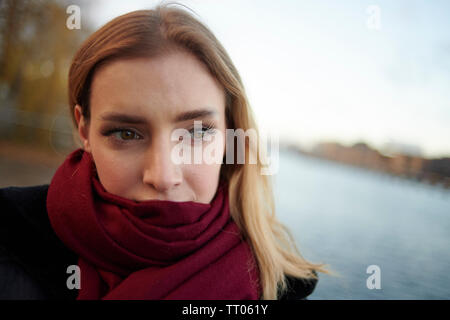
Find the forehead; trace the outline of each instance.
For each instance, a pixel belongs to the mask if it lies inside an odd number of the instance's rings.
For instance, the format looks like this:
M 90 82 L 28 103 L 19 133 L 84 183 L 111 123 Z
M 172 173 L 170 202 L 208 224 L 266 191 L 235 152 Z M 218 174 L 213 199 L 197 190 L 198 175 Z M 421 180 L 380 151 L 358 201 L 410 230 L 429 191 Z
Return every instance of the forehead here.
M 99 68 L 95 73 L 92 81 L 90 103 L 92 115 L 109 109 L 130 108 L 136 111 L 163 111 L 169 115 L 190 109 L 197 109 L 203 106 L 208 106 L 223 114 L 225 105 L 225 93 L 223 88 L 220 84 L 211 74 L 205 65 L 189 52 L 174 52 L 151 58 L 144 58 L 122 59 L 111 62 Z

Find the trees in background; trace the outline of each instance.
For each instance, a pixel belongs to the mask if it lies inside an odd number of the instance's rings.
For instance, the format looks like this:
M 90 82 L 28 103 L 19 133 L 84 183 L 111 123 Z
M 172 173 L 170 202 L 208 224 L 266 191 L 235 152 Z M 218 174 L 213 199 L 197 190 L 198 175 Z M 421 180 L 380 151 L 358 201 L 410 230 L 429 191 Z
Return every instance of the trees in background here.
M 66 25 L 66 21 L 69 16 L 66 9 L 70 4 L 63 1 L 43 0 L 32 1 L 26 0 L 2 0 L 0 6 L 0 140 L 7 140 L 19 143 L 33 143 L 45 148 L 52 147 L 61 147 L 71 144 L 71 124 L 68 118 L 67 93 L 67 77 L 72 57 L 82 42 L 91 32 L 86 21 L 82 20 L 82 28 L 70 30 Z M 82 3 L 83 10 L 87 10 L 87 3 Z

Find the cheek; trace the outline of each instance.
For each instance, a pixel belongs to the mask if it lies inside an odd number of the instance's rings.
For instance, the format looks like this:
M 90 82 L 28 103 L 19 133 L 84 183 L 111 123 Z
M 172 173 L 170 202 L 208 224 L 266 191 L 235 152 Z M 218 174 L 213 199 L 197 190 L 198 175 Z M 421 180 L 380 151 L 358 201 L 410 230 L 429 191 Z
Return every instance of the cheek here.
M 139 184 L 139 164 L 136 157 L 132 157 L 128 154 L 121 152 L 115 152 L 106 148 L 98 147 L 92 147 L 92 154 L 97 170 L 100 181 L 106 190 L 111 193 L 124 197 L 128 197 L 133 193 L 133 189 Z
M 210 203 L 216 192 L 218 185 L 220 174 L 221 164 L 216 164 L 210 165 L 204 164 L 196 165 L 188 165 L 183 168 L 184 175 L 186 184 L 187 182 L 190 187 L 195 194 L 198 202 L 206 203 Z

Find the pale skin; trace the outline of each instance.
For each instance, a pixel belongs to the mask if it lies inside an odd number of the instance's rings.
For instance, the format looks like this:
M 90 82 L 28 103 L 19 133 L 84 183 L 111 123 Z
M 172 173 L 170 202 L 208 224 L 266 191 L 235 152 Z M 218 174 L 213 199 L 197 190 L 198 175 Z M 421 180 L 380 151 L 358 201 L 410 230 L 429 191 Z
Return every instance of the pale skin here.
M 192 134 L 192 138 L 219 131 L 225 136 L 226 123 L 225 110 L 225 93 L 223 88 L 200 61 L 190 53 L 179 51 L 150 58 L 121 59 L 110 63 L 97 70 L 91 83 L 90 110 L 90 119 L 84 119 L 79 105 L 75 107 L 74 112 L 79 134 L 84 150 L 91 153 L 96 166 L 100 182 L 108 192 L 135 201 L 157 200 L 182 201 L 193 201 L 203 203 L 210 203 L 216 193 L 219 182 L 221 164 L 183 164 L 175 164 L 171 159 L 172 148 L 181 141 L 171 141 L 171 133 L 178 128 L 188 129 Z M 194 121 L 202 120 L 203 132 L 194 132 Z M 200 110 L 205 112 L 196 114 L 185 114 L 187 112 Z M 179 118 L 185 113 L 184 120 Z M 225 147 L 221 155 L 225 154 Z

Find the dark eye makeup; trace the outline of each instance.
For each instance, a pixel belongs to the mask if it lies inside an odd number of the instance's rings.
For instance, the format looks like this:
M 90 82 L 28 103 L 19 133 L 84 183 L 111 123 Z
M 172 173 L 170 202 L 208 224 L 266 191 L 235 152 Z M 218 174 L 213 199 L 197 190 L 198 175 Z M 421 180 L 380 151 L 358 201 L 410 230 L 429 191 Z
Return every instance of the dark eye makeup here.
M 144 138 L 142 134 L 141 134 L 135 129 L 127 127 L 117 126 L 109 127 L 101 130 L 101 134 L 106 137 L 110 137 L 119 143 L 126 143 L 127 141 L 140 140 Z M 197 129 L 194 125 L 188 130 L 192 138 L 197 139 L 202 139 L 205 135 L 209 134 L 213 135 L 216 131 L 216 127 L 212 122 L 208 122 L 202 121 L 201 130 L 196 130 L 201 132 L 201 137 L 195 137 L 196 132 L 194 131 Z

